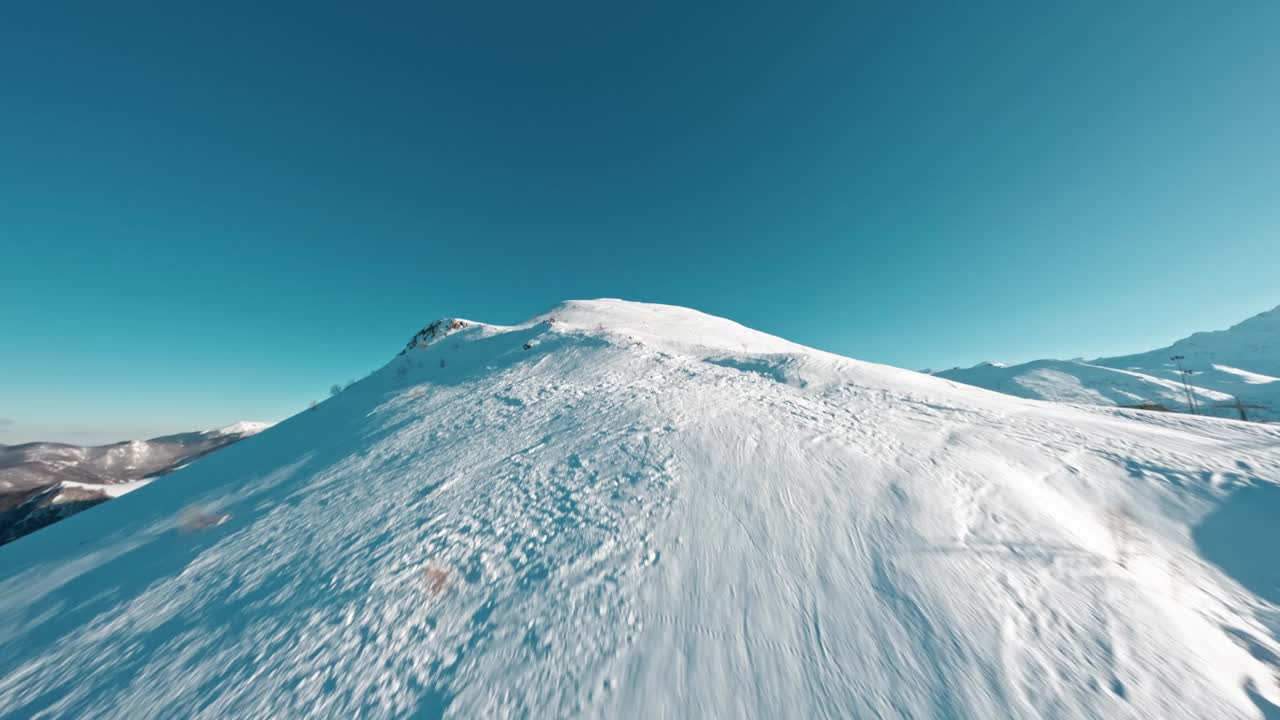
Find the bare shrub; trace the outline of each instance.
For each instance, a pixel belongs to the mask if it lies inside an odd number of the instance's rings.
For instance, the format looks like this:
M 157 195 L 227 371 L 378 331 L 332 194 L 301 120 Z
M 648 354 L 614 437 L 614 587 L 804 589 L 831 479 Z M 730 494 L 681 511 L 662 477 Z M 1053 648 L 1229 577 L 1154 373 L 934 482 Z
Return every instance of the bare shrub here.
M 423 573 L 427 591 L 432 597 L 437 597 L 447 591 L 452 584 L 452 573 L 447 566 L 431 561 L 425 567 Z

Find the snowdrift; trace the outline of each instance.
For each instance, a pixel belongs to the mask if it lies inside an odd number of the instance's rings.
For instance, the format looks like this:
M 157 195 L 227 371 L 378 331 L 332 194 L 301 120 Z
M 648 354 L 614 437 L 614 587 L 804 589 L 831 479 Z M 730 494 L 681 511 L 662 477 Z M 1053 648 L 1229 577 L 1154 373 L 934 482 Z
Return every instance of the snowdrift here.
M 0 712 L 6 717 L 1010 717 L 1274 717 L 1279 699 L 1280 580 L 1270 557 L 1280 545 L 1280 429 L 1226 420 L 1041 403 L 819 352 L 687 309 L 603 300 L 569 303 L 518 327 L 458 321 L 434 324 L 384 368 L 319 406 L 142 489 L 0 548 Z

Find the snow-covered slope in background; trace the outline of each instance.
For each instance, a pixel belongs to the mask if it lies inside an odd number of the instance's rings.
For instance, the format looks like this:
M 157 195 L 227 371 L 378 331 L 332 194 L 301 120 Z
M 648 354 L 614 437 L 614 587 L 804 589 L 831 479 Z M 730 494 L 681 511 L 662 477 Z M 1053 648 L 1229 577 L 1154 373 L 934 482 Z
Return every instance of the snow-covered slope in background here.
M 152 478 L 167 474 L 215 451 L 270 427 L 270 423 L 242 421 L 223 428 L 89 447 L 43 442 L 0 447 L 0 545 L 144 485 Z
M 1239 417 L 1239 410 L 1224 406 L 1239 402 L 1264 408 L 1245 408 L 1250 419 L 1280 421 L 1280 307 L 1248 319 L 1226 330 L 1196 333 L 1169 346 L 1138 354 L 1085 361 L 1039 360 L 1012 366 L 992 363 L 937 372 L 940 377 L 1021 397 L 1076 403 L 1129 406 L 1156 404 L 1175 410 L 1187 411 L 1189 402 L 1174 356 L 1183 356 L 1182 367 L 1194 373 L 1188 380 L 1199 413 L 1223 417 Z
M 569 303 L 523 326 L 436 323 L 387 366 L 334 398 L 180 472 L 0 550 L 0 708 L 6 717 L 879 717 L 1261 717 L 1278 703 L 1280 577 L 1270 557 L 1280 538 L 1280 428 L 1205 418 L 1037 403 L 818 352 L 692 310 L 605 300 Z

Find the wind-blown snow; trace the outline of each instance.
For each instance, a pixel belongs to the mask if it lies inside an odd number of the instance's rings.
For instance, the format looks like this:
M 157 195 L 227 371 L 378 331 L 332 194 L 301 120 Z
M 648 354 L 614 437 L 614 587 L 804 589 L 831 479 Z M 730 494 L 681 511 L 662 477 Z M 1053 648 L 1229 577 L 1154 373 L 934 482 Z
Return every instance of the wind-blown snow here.
M 1054 405 L 999 395 L 936 378 L 821 353 L 692 310 L 607 300 L 569 303 L 526 325 L 505 328 L 471 323 L 414 347 L 337 397 L 171 476 L 0 549 L 0 711 L 7 717 L 566 717 L 1261 717 L 1276 704 L 1280 581 L 1268 558 L 1280 537 L 1272 511 L 1280 507 L 1280 428 L 1203 418 Z

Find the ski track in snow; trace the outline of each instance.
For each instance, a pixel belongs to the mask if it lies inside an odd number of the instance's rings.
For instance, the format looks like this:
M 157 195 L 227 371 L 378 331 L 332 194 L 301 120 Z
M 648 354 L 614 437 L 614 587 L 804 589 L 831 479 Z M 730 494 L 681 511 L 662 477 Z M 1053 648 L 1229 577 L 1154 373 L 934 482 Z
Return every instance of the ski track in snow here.
M 474 325 L 408 352 L 328 403 L 115 501 L 0 549 L 0 716 L 7 717 L 878 717 L 1258 717 L 1280 699 L 1276 599 L 1258 595 L 1259 574 L 1193 537 L 1197 528 L 1242 487 L 1275 493 L 1280 472 L 1280 430 L 1243 423 L 1022 401 L 907 372 L 830 356 L 685 310 L 602 301 L 568 305 L 554 312 L 557 322 L 506 328 Z M 182 512 L 193 506 L 226 522 L 184 530 Z

